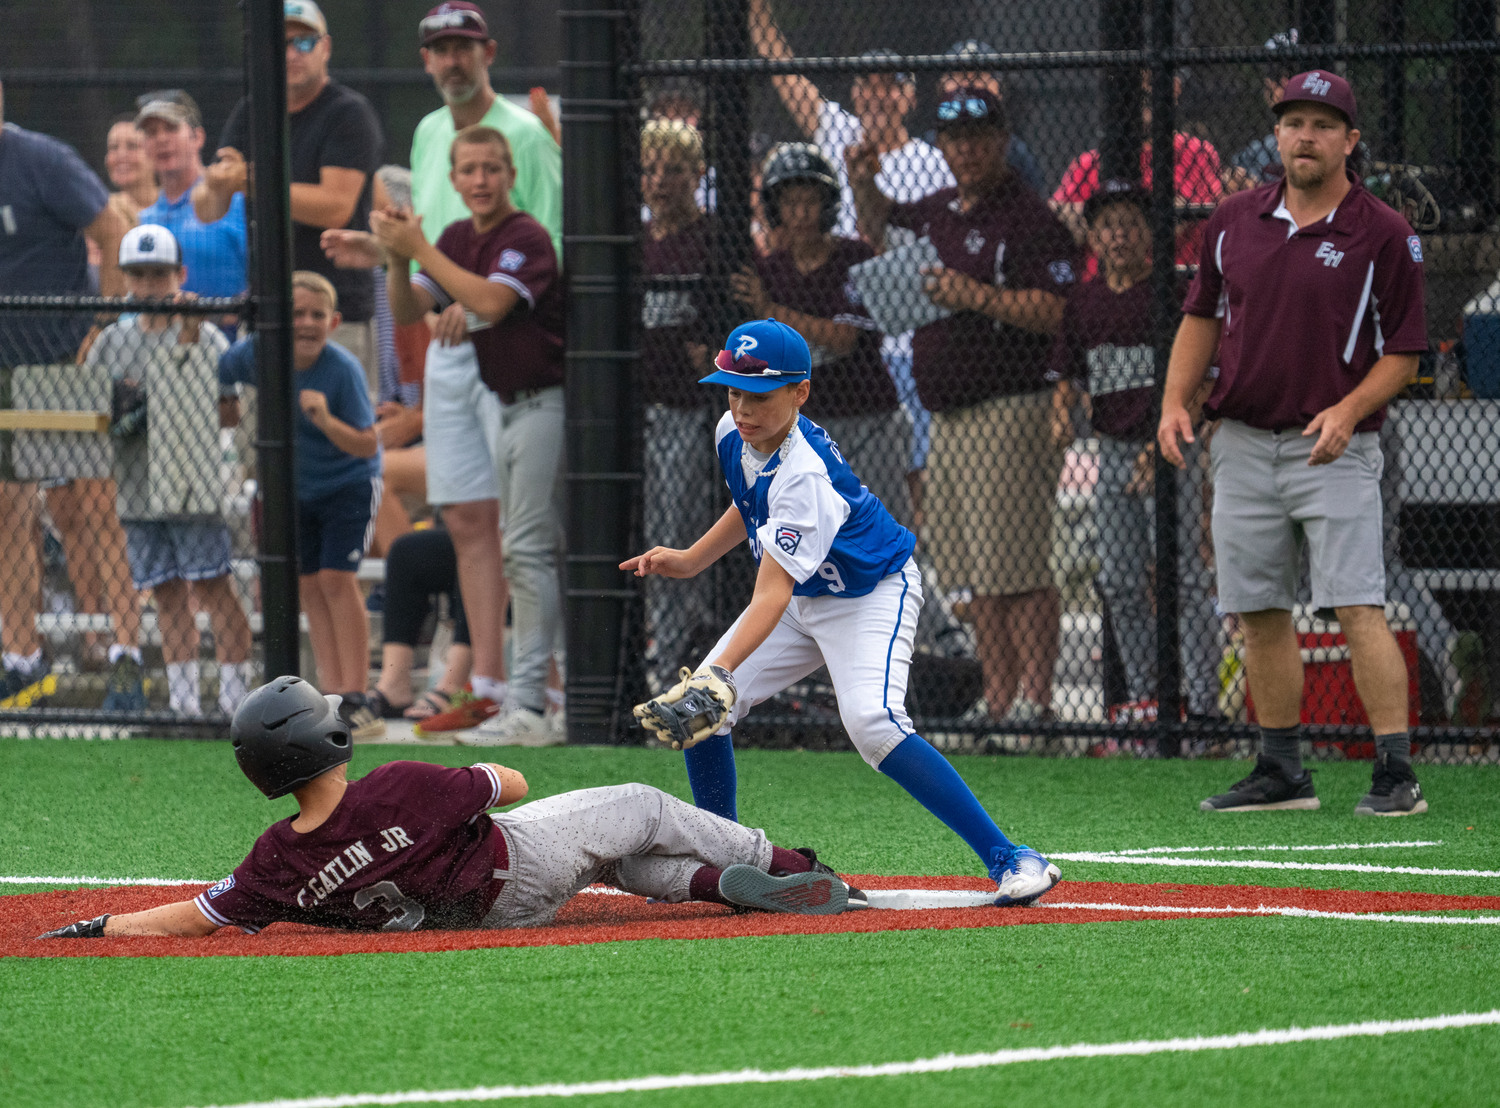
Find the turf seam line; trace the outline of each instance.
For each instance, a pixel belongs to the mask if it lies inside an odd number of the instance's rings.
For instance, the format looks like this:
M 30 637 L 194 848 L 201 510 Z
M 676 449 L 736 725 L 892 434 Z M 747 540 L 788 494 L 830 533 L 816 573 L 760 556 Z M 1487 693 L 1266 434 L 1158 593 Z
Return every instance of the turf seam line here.
M 1295 1027 L 1225 1035 L 1017 1049 L 962 1055 L 948 1054 L 905 1062 L 837 1067 L 795 1068 L 777 1071 L 750 1069 L 703 1074 L 662 1075 L 604 1081 L 403 1092 L 379 1094 L 350 1094 L 264 1101 L 210 1108 L 355 1108 L 366 1105 L 390 1105 L 600 1095 L 698 1087 L 785 1083 L 836 1078 L 887 1077 L 984 1068 L 1023 1062 L 1118 1056 L 1136 1056 L 1282 1045 L 1500 1024 L 1500 1008 L 1481 1013 L 1462 1013 L 1417 1019 L 1375 1021 L 1304 1028 Z
M 1366 843 L 1349 843 L 1306 845 L 1284 845 L 1196 846 L 1168 846 L 1095 852 L 1102 855 L 1117 856 L 1147 855 L 1180 853 L 1251 852 L 1258 851 L 1275 852 L 1342 851 L 1348 850 L 1418 848 L 1444 845 L 1442 840 L 1415 840 Z
M 1250 859 L 1237 860 L 1126 856 L 1115 854 L 1091 852 L 1052 852 L 1047 856 L 1052 860 L 1106 864 L 1182 867 L 1259 869 L 1345 872 L 1431 876 L 1500 877 L 1500 870 L 1452 869 L 1400 866 L 1384 866 L 1361 863 L 1312 863 Z
M 1286 906 L 1224 907 L 1178 906 L 1166 905 L 1150 906 L 1097 902 L 1065 903 L 1045 902 L 1043 906 L 1053 909 L 1183 914 L 1284 916 L 1292 917 L 1385 922 L 1500 925 L 1500 915 L 1484 916 L 1401 915 L 1382 913 L 1337 912 Z

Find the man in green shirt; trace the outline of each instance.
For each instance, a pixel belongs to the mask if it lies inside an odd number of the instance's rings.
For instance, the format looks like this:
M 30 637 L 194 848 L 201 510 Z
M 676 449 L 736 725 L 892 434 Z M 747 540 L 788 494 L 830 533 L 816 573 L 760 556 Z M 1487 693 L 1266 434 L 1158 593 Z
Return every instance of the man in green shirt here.
M 544 124 L 531 111 L 514 105 L 491 89 L 488 70 L 496 55 L 497 45 L 489 33 L 484 13 L 474 4 L 452 0 L 434 7 L 419 24 L 423 63 L 446 105 L 423 118 L 415 131 L 411 153 L 413 207 L 432 241 L 450 224 L 471 215 L 449 180 L 449 149 L 457 131 L 479 123 L 502 132 L 510 144 L 517 176 L 511 198 L 514 207 L 532 216 L 546 228 L 561 260 L 562 206 L 561 150 Z

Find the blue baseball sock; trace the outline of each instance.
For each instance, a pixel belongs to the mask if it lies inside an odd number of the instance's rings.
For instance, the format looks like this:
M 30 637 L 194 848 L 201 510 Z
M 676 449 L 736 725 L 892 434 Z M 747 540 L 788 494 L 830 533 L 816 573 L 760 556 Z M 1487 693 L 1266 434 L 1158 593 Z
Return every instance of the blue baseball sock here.
M 993 868 L 998 860 L 1007 858 L 1016 847 L 1001 831 L 951 764 L 921 736 L 911 735 L 904 740 L 882 760 L 878 770 L 897 782 L 924 807 L 957 834 L 977 853 L 987 869 Z
M 696 806 L 737 823 L 737 779 L 731 734 L 711 736 L 684 751 L 686 769 Z

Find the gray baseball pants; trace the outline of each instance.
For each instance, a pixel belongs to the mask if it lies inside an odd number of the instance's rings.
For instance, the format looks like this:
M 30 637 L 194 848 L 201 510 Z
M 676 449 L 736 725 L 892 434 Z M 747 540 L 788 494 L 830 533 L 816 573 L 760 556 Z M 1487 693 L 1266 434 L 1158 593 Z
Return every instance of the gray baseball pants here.
M 631 893 L 677 903 L 688 899 L 691 876 L 704 865 L 720 868 L 746 863 L 768 871 L 773 848 L 762 830 L 746 828 L 647 785 L 634 783 L 561 793 L 491 817 L 507 842 L 511 875 L 480 925 L 485 928 L 520 928 L 549 924 L 565 902 L 592 883 L 604 883 Z

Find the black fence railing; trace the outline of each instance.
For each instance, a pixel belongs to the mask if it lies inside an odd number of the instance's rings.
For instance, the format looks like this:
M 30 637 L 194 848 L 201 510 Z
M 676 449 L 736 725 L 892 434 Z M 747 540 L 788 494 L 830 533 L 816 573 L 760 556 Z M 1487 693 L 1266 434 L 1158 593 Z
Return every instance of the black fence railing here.
M 622 189 L 641 203 L 641 248 L 636 257 L 636 452 L 642 477 L 630 549 L 689 545 L 729 504 L 712 446 L 725 395 L 694 383 L 732 326 L 774 307 L 810 339 L 815 364 L 808 416 L 828 430 L 855 471 L 914 532 L 926 591 L 906 704 L 920 732 L 946 750 L 1218 756 L 1252 749 L 1255 709 L 1244 671 L 1242 622 L 1218 604 L 1213 525 L 1213 423 L 1204 425 L 1185 472 L 1154 458 L 1156 412 L 1184 292 L 1202 254 L 1202 224 L 1226 197 L 1279 177 L 1273 109 L 1292 73 L 1323 67 L 1347 77 L 1359 97 L 1362 142 L 1351 161 L 1366 188 L 1407 217 L 1425 260 L 1428 349 L 1378 435 L 1389 620 L 1409 671 L 1411 736 L 1433 760 L 1496 761 L 1500 749 L 1490 691 L 1500 686 L 1500 462 L 1494 430 L 1500 411 L 1500 358 L 1489 331 L 1500 304 L 1500 182 L 1496 170 L 1494 5 L 1401 3 L 1339 15 L 1321 3 L 1255 10 L 1233 3 L 962 4 L 919 10 L 893 3 L 804 5 L 758 0 L 638 0 L 620 28 L 618 92 L 639 114 L 621 122 Z M 1088 199 L 1109 179 L 1129 179 L 1145 192 L 1143 232 L 1174 249 L 1176 266 L 1147 262 L 1135 339 L 1146 359 L 1117 381 L 1043 339 L 993 341 L 1002 325 L 937 294 L 911 271 L 924 261 L 962 270 L 981 283 L 1043 288 L 1022 255 L 1065 259 L 1080 282 L 1101 277 L 1101 244 Z M 695 582 L 647 580 L 629 599 L 622 704 L 645 698 L 703 660 L 751 595 L 756 570 L 742 548 Z M 1305 670 L 1304 735 L 1322 757 L 1370 757 L 1371 739 L 1340 626 L 1313 610 L 1305 554 L 1295 620 Z M 979 98 L 1004 117 L 1006 192 L 993 204 L 1028 216 L 950 244 L 927 197 L 973 174 L 972 153 L 943 140 L 940 102 Z M 796 746 L 847 745 L 827 670 L 816 670 L 737 725 L 737 742 Z M 854 199 L 844 155 L 865 139 L 879 150 L 878 188 L 896 207 L 879 223 Z M 785 216 L 788 195 L 823 214 Z

